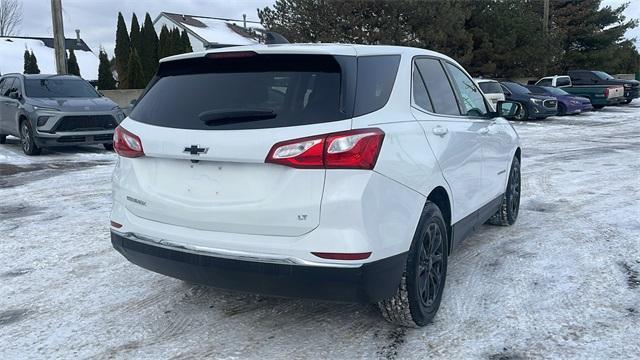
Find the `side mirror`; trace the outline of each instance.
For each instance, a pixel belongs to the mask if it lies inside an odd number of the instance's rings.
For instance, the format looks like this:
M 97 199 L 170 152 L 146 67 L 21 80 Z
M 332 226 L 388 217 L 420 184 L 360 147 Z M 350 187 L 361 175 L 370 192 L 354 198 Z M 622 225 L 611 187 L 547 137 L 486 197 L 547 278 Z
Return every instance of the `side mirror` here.
M 137 104 L 138 99 L 132 99 L 130 102 L 130 106 L 133 107 Z
M 12 91 L 9 93 L 9 97 L 12 99 L 14 99 L 19 100 L 21 97 L 20 93 L 17 91 Z
M 522 106 L 520 103 L 509 101 L 498 101 L 496 108 L 497 115 L 500 117 L 503 117 L 507 119 L 513 119 L 521 110 Z

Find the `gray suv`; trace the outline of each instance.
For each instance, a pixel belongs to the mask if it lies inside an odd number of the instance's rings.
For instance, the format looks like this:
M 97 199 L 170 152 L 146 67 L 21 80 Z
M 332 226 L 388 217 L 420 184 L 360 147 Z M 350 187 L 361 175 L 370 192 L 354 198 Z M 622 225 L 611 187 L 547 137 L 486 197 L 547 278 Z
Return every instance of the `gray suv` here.
M 37 75 L 7 74 L 0 78 L 0 144 L 5 144 L 7 134 L 20 137 L 23 150 L 27 155 L 38 155 L 43 147 L 101 144 L 108 150 L 113 150 L 113 132 L 118 123 L 126 117 L 117 104 L 99 93 L 88 82 L 77 76 L 63 75 Z

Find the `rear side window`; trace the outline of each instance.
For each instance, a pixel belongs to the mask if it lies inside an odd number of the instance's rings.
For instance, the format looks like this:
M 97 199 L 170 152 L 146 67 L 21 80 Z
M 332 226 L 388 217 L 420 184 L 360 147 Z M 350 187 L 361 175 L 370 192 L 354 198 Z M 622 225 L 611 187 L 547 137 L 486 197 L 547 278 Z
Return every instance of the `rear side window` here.
M 258 129 L 312 124 L 342 120 L 352 117 L 355 91 L 355 57 L 320 55 L 253 55 L 245 53 L 245 57 L 225 58 L 206 58 L 188 59 L 161 64 L 157 77 L 137 104 L 131 114 L 131 118 L 141 122 L 159 126 L 186 129 L 219 130 Z
M 385 106 L 389 99 L 394 84 L 398 69 L 400 60 L 400 55 L 384 55 L 382 56 L 370 56 L 358 57 L 357 95 L 356 95 L 354 116 L 358 116 L 370 113 L 378 110 Z
M 424 79 L 427 90 L 431 98 L 434 112 L 442 114 L 453 115 L 461 115 L 455 95 L 447 76 L 439 60 L 423 58 L 415 61 L 416 65 Z
M 413 74 L 412 82 L 413 94 L 413 100 L 415 105 L 423 109 L 428 111 L 433 112 L 433 108 L 425 85 L 421 75 L 417 67 L 414 67 Z
M 481 82 L 478 84 L 481 90 L 486 94 L 503 94 L 503 92 L 498 82 L 489 81 L 491 82 Z
M 557 78 L 556 82 L 556 86 L 568 86 L 570 85 L 570 81 L 569 78 L 565 77 L 559 77 L 561 78 Z

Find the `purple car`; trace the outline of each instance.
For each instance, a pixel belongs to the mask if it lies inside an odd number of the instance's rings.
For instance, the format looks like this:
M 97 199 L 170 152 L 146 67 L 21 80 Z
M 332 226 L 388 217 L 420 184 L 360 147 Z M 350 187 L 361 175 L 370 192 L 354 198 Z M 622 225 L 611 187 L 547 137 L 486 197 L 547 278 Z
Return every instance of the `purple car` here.
M 551 96 L 555 97 L 558 101 L 558 115 L 562 116 L 567 115 L 576 114 L 587 111 L 591 111 L 593 108 L 590 99 L 573 95 L 559 88 L 538 86 L 531 85 L 526 87 L 533 93 L 536 94 Z

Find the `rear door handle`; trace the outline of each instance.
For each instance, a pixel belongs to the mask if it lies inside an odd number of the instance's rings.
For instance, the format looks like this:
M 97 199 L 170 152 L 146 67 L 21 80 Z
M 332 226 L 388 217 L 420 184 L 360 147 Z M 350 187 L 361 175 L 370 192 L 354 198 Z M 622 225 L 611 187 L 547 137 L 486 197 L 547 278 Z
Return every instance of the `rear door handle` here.
M 432 129 L 433 134 L 437 135 L 438 136 L 443 136 L 447 134 L 448 133 L 448 129 L 446 127 L 438 126 L 440 125 L 436 126 Z

